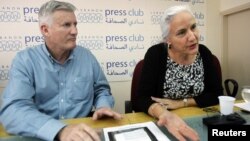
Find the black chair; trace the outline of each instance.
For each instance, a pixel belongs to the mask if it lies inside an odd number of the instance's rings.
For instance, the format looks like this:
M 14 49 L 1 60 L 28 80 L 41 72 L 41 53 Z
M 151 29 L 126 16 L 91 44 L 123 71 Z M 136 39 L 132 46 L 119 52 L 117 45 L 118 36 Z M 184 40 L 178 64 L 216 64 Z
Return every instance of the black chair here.
M 135 97 L 137 90 L 138 85 L 140 78 L 143 65 L 144 61 L 145 60 L 140 60 L 137 64 L 134 70 L 133 76 L 132 78 L 131 91 L 131 95 L 130 100 L 126 100 L 125 103 L 125 113 L 129 113 L 133 112 L 132 103 L 135 102 Z M 226 95 L 228 95 L 234 97 L 237 95 L 238 89 L 238 84 L 236 80 L 232 79 L 227 79 L 224 81 L 224 85 L 226 90 Z M 222 74 L 221 67 L 220 63 L 218 59 L 214 54 L 213 56 L 213 61 L 216 66 L 218 74 L 222 82 Z M 232 83 L 233 87 L 233 91 L 231 92 L 229 87 Z
M 229 78 L 224 81 L 224 86 L 226 91 L 226 95 L 228 95 L 234 97 L 237 95 L 238 89 L 238 84 L 236 80 Z M 219 74 L 221 81 L 222 79 L 222 74 L 221 67 L 220 63 L 218 59 L 214 54 L 213 56 L 213 61 L 216 66 L 218 74 Z M 230 86 L 231 84 L 233 88 L 233 90 L 231 93 Z

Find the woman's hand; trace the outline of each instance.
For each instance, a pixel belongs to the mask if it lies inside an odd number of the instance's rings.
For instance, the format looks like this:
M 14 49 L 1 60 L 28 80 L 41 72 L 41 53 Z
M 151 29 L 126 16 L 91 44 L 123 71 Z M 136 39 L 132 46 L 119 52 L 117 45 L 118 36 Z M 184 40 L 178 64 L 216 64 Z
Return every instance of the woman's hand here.
M 200 141 L 198 133 L 190 127 L 178 116 L 177 115 L 166 110 L 160 114 L 158 118 L 159 119 L 157 123 L 160 126 L 165 126 L 172 135 L 176 137 L 179 141 L 186 141 L 186 139 L 189 139 L 193 141 Z
M 151 97 L 152 100 L 163 105 L 164 106 L 168 109 L 176 109 L 184 107 L 184 105 L 183 100 L 174 100 L 165 98 L 161 98 Z
M 180 117 L 173 113 L 165 109 L 161 104 L 158 103 L 154 103 L 149 107 L 148 112 L 151 116 L 158 118 L 158 120 L 157 124 L 160 126 L 165 126 L 172 135 L 176 137 L 179 141 L 186 141 L 186 139 L 188 139 L 194 141 L 199 141 L 199 137 L 197 132 L 187 125 Z

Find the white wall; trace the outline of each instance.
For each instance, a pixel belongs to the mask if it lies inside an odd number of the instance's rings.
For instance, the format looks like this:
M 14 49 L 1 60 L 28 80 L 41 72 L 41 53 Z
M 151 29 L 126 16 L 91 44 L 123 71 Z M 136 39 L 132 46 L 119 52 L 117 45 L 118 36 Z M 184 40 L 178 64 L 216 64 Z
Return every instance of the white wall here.
M 237 80 L 239 87 L 237 98 L 240 99 L 242 98 L 240 94 L 242 86 L 250 84 L 249 73 L 249 62 L 247 58 L 248 55 L 249 57 L 249 27 L 249 18 L 250 0 L 221 0 L 221 14 L 223 18 L 223 37 L 222 35 L 223 43 L 223 64 L 224 74 L 225 78 L 232 78 L 236 80 Z
M 235 8 L 235 7 L 243 5 L 250 2 L 250 0 L 220 0 L 220 10 L 223 11 L 233 8 Z
M 241 100 L 241 93 L 242 87 L 246 85 L 250 86 L 250 64 L 249 60 L 250 52 L 250 47 L 249 49 L 250 42 L 249 38 L 250 32 L 250 27 L 249 29 L 250 21 L 250 4 L 248 8 L 248 9 L 228 15 L 227 18 L 227 30 L 228 36 L 225 36 L 225 40 L 227 40 L 228 45 L 223 47 L 224 50 L 227 55 L 227 63 L 225 68 L 228 70 L 227 75 L 228 77 L 233 78 L 238 81 L 239 89 L 237 97 L 237 98 Z
M 124 105 L 125 100 L 129 100 L 130 98 L 131 85 L 131 81 L 124 81 L 122 82 L 110 82 L 111 90 L 113 95 L 115 99 L 115 105 L 114 109 L 119 112 L 122 113 L 124 113 L 125 108 Z
M 207 31 L 206 37 L 207 41 L 206 42 L 207 47 L 212 51 L 212 53 L 216 55 L 219 59 L 220 61 L 222 49 L 221 44 L 221 37 L 219 33 L 221 26 L 220 28 L 221 23 L 220 10 L 220 1 L 216 0 L 207 0 L 207 20 L 206 18 L 207 25 L 206 23 L 207 28 L 206 33 Z

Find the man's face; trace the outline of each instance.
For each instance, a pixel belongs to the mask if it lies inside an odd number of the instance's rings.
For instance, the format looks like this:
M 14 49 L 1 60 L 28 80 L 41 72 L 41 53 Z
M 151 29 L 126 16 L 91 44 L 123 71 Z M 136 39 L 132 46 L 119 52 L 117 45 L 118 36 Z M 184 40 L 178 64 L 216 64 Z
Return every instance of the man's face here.
M 42 31 L 45 36 L 46 43 L 48 47 L 52 50 L 58 50 L 65 51 L 72 50 L 76 45 L 76 39 L 78 31 L 77 30 L 77 23 L 76 18 L 74 13 L 72 12 L 62 10 L 56 11 L 55 11 L 52 16 L 52 22 L 49 26 L 45 24 L 43 29 L 42 27 Z

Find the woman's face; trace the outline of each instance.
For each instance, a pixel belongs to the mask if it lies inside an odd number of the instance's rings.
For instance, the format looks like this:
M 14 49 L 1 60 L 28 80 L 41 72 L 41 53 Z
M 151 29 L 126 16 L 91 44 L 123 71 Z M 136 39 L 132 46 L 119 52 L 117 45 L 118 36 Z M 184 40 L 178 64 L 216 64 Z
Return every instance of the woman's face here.
M 194 17 L 189 13 L 184 11 L 185 12 L 181 12 L 174 16 L 172 20 L 169 25 L 170 29 L 169 35 L 167 39 L 167 43 L 170 44 L 171 44 L 171 50 L 182 54 L 185 55 L 192 55 L 197 54 L 198 50 L 199 34 L 199 32 L 196 26 L 196 22 Z

